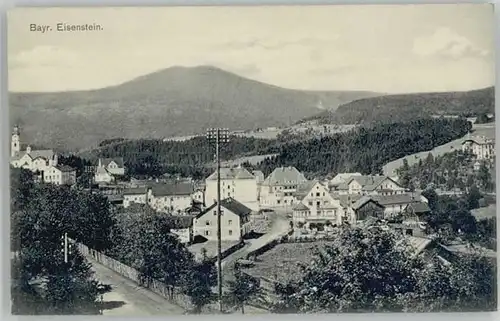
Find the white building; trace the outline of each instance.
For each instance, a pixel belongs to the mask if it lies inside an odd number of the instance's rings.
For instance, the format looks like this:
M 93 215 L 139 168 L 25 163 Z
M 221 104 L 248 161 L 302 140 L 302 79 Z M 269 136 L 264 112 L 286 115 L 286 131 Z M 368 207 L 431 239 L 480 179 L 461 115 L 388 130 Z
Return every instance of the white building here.
M 492 159 L 495 155 L 494 145 L 495 145 L 494 141 L 483 136 L 477 137 L 472 137 L 469 134 L 462 144 L 462 150 L 470 152 L 475 155 L 478 159 L 483 160 L 487 160 Z
M 230 197 L 245 205 L 247 207 L 254 211 L 258 211 L 259 210 L 257 178 L 244 168 L 240 166 L 236 168 L 221 168 L 220 172 L 221 186 L 221 200 Z M 206 207 L 214 204 L 217 200 L 217 173 L 214 173 L 206 179 L 205 200 Z
M 58 164 L 57 154 L 52 150 L 33 150 L 29 145 L 23 152 L 21 149 L 20 132 L 19 128 L 15 125 L 11 138 L 11 154 L 10 163 L 13 167 L 20 168 L 24 168 L 30 170 L 34 172 L 38 172 L 43 173 L 47 169 L 52 166 L 57 166 Z
M 363 174 L 355 172 L 357 173 L 338 173 L 329 183 L 330 186 L 337 186 L 343 183 L 347 183 L 347 182 L 351 177 L 356 176 L 363 176 L 361 175 Z
M 128 188 L 124 189 L 123 194 L 123 205 L 125 209 L 133 204 L 147 204 L 147 196 L 148 192 L 147 188 L 143 187 L 140 187 L 136 188 Z
M 174 224 L 175 227 L 170 230 L 171 233 L 177 236 L 180 242 L 185 244 L 190 243 L 193 239 L 193 224 L 194 216 L 178 216 L 175 221 Z
M 150 185 L 147 196 L 148 204 L 154 209 L 160 212 L 177 213 L 183 212 L 191 206 L 193 199 L 192 195 L 195 193 L 194 187 L 192 183 L 180 182 L 173 182 L 155 183 Z
M 297 202 L 295 194 L 299 185 L 300 185 L 308 181 L 303 174 L 298 171 L 295 167 L 281 167 L 276 169 L 261 183 L 260 194 L 260 206 L 263 208 L 292 208 Z
M 97 183 L 110 183 L 115 181 L 117 176 L 123 176 L 125 173 L 125 169 L 124 162 L 122 158 L 100 158 L 98 161 L 98 165 L 94 177 L 94 181 Z
M 332 187 L 333 190 L 340 195 L 350 194 L 369 195 L 394 195 L 406 193 L 406 189 L 404 188 L 391 178 L 387 176 L 379 175 L 355 175 L 348 179 L 344 182 Z
M 221 241 L 237 241 L 241 240 L 243 236 L 249 232 L 250 228 L 250 214 L 252 210 L 241 203 L 232 198 L 228 198 L 221 201 Z M 200 235 L 209 240 L 213 241 L 217 240 L 217 204 L 214 203 L 201 213 L 194 218 L 193 225 L 194 230 L 193 232 L 194 236 Z
M 50 183 L 58 185 L 74 185 L 76 182 L 76 169 L 69 166 L 63 165 L 58 165 L 54 166 L 50 166 L 46 168 L 43 172 L 43 182 Z
M 328 221 L 332 225 L 341 225 L 344 215 L 343 207 L 339 199 L 334 198 L 330 193 L 328 188 L 316 180 L 300 185 L 296 194 L 300 202 L 294 207 L 293 214 L 293 221 L 295 225 L 301 223 L 305 224 L 307 228 L 310 223 L 325 225 Z

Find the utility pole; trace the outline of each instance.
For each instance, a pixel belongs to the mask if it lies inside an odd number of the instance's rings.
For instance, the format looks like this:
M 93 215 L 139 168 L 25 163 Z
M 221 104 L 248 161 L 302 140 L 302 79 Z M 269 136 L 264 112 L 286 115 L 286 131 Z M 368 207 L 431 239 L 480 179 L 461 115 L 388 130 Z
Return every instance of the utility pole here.
M 221 200 L 220 175 L 221 162 L 220 161 L 220 151 L 221 145 L 227 143 L 229 138 L 228 129 L 216 128 L 214 129 L 209 129 L 207 133 L 207 137 L 210 144 L 215 143 L 215 156 L 217 164 L 217 244 L 217 256 L 218 286 L 218 290 L 219 308 L 221 313 L 223 312 L 222 299 L 222 280 L 221 257 L 221 208 L 220 204 Z
M 69 251 L 68 244 L 68 240 L 67 233 L 63 233 L 65 234 L 62 237 L 63 241 L 61 245 L 63 246 L 64 260 L 65 263 L 68 263 L 68 255 Z

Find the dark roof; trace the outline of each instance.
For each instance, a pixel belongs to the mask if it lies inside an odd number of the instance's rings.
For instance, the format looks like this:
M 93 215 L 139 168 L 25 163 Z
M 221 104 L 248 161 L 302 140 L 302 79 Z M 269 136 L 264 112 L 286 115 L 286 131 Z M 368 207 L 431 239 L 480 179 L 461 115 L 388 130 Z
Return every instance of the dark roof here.
M 364 206 L 365 204 L 370 202 L 374 203 L 378 206 L 383 208 L 384 206 L 382 205 L 371 197 L 369 196 L 364 196 L 362 197 L 352 204 L 352 208 L 355 210 L 357 210 Z
M 172 196 L 191 195 L 194 191 L 194 187 L 192 183 L 178 182 L 172 182 L 168 183 L 156 183 L 150 185 L 153 196 Z
M 255 177 L 246 169 L 242 167 L 238 167 L 236 168 L 221 168 L 220 173 L 220 178 L 223 179 L 255 179 Z M 207 180 L 217 180 L 217 173 L 215 172 L 208 177 Z
M 124 195 L 135 195 L 146 194 L 147 192 L 147 188 L 143 187 L 140 187 L 136 188 L 128 188 L 124 189 L 123 194 Z
M 114 157 L 116 158 L 101 158 L 100 160 L 102 165 L 104 166 L 108 166 L 112 161 L 116 163 L 120 168 L 124 167 L 124 163 L 123 158 L 119 157 Z
M 332 197 L 333 197 L 336 199 L 338 199 L 342 207 L 346 208 L 351 206 L 362 197 L 361 195 L 357 194 L 337 195 L 336 193 L 331 193 Z
M 417 193 L 404 193 L 405 194 L 385 195 L 371 195 L 370 197 L 382 205 L 386 206 L 389 205 L 410 204 L 408 203 L 418 202 L 420 199 L 420 195 Z
M 188 215 L 186 216 L 176 216 L 174 219 L 174 228 L 172 229 L 182 229 L 190 227 L 193 225 L 193 220 L 195 217 L 196 216 Z
M 77 170 L 69 166 L 65 165 L 59 165 L 55 166 L 55 167 L 62 172 L 72 172 Z
M 300 203 L 296 205 L 293 209 L 294 211 L 298 211 L 309 210 L 309 208 L 305 205 L 302 203 Z
M 407 209 L 412 209 L 414 213 L 425 213 L 430 212 L 430 209 L 427 203 L 423 202 L 416 202 L 409 204 L 407 207 Z
M 230 197 L 223 200 L 220 202 L 221 207 L 226 209 L 241 217 L 244 217 L 249 215 L 252 211 L 252 210 L 245 206 L 245 205 Z M 216 207 L 217 203 L 216 202 L 195 217 L 199 218 Z
M 297 198 L 303 199 L 319 181 L 317 180 L 313 180 L 311 181 L 307 181 L 302 183 L 297 186 L 297 189 L 295 193 L 294 193 Z

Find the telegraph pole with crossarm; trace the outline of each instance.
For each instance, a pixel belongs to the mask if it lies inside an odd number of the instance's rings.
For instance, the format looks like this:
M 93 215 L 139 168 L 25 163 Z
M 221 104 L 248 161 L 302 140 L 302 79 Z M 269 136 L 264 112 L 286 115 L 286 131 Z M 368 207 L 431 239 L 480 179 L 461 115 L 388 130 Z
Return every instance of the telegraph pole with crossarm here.
M 223 312 L 222 301 L 222 281 L 221 258 L 221 208 L 220 204 L 221 200 L 220 173 L 221 164 L 220 157 L 220 149 L 223 144 L 227 144 L 229 140 L 229 133 L 228 129 L 216 128 L 212 128 L 207 131 L 207 138 L 210 144 L 215 146 L 215 155 L 217 166 L 217 262 L 218 292 L 219 306 L 220 312 Z

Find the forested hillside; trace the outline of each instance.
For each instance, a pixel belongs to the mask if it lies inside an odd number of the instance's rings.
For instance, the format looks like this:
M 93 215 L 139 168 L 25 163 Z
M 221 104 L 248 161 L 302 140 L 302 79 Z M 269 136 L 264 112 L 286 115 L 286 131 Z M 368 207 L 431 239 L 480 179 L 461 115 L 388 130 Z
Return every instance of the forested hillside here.
M 420 119 L 415 121 L 376 125 L 372 127 L 365 127 L 319 139 L 290 142 L 279 142 L 275 140 L 236 137 L 232 137 L 223 150 L 222 155 L 225 160 L 245 155 L 269 154 L 278 153 L 276 157 L 266 159 L 254 168 L 259 168 L 268 174 L 277 166 L 294 166 L 311 176 L 324 175 L 334 172 L 351 172 L 378 173 L 386 162 L 417 152 L 425 151 L 463 136 L 470 130 L 472 124 L 464 119 Z M 179 174 L 196 178 L 203 178 L 213 171 L 212 163 L 214 150 L 203 136 L 186 141 L 180 142 L 165 142 L 158 140 L 137 140 L 120 142 L 103 147 L 92 153 L 82 156 L 95 161 L 99 157 L 123 157 L 131 175 L 159 176 L 164 173 Z
M 495 108 L 494 87 L 485 88 L 485 89 L 462 92 L 427 93 L 396 95 L 390 95 L 367 98 L 356 100 L 338 107 L 338 109 L 324 112 L 312 117 L 306 119 L 311 120 L 317 120 L 321 123 L 353 124 L 379 122 L 391 122 L 411 120 L 424 117 L 430 117 L 436 115 L 446 115 L 475 116 L 487 113 L 494 113 Z
M 263 161 L 259 167 L 266 175 L 276 167 L 281 166 L 293 166 L 311 176 L 326 175 L 330 173 L 348 172 L 375 173 L 381 173 L 384 164 L 393 160 L 416 152 L 425 151 L 463 136 L 471 129 L 471 123 L 461 117 L 460 119 L 419 119 L 414 121 L 377 125 L 370 128 L 364 127 L 345 133 L 337 134 L 330 137 L 286 144 L 281 147 L 278 156 Z

